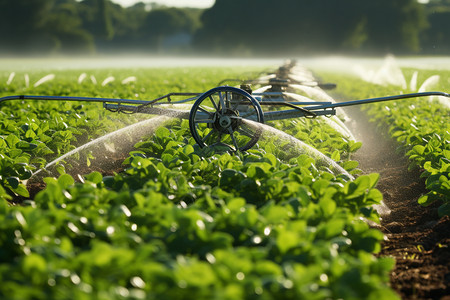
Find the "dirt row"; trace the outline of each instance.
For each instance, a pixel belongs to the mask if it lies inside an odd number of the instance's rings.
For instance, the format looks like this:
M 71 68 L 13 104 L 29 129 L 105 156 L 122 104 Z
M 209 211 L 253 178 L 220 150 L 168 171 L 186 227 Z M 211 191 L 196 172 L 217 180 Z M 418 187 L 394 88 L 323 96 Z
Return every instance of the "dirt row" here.
M 380 228 L 385 234 L 386 238 L 382 245 L 382 250 L 379 256 L 387 256 L 395 258 L 396 264 L 390 275 L 392 288 L 404 299 L 450 299 L 450 220 L 448 216 L 440 218 L 437 213 L 438 203 L 427 207 L 420 206 L 417 201 L 420 196 L 426 192 L 424 179 L 420 177 L 421 170 L 408 171 L 408 162 L 403 153 L 398 153 L 396 149 L 396 142 L 386 136 L 387 129 L 379 128 L 367 121 L 367 117 L 361 108 L 356 107 L 345 110 L 353 120 L 350 126 L 357 139 L 363 142 L 363 146 L 353 158 L 359 162 L 363 173 L 380 173 L 380 180 L 377 187 L 383 194 L 385 204 L 391 209 L 391 213 L 382 217 Z

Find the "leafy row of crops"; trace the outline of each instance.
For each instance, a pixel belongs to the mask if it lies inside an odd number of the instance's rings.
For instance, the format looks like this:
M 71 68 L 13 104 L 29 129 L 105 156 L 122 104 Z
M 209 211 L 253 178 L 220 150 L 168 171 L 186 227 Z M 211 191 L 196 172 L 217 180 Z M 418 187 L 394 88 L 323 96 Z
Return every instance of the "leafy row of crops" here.
M 421 176 L 426 178 L 426 186 L 428 193 L 422 196 L 418 201 L 421 205 L 427 206 L 434 202 L 441 203 L 438 211 L 440 216 L 450 215 L 450 99 L 446 98 L 439 99 L 435 98 L 428 98 L 411 99 L 392 102 L 377 103 L 365 106 L 367 112 L 373 121 L 381 127 L 386 128 L 390 136 L 399 143 L 398 150 L 408 156 L 411 162 L 410 168 L 419 168 L 423 171 Z M 356 99 L 375 97 L 392 94 L 411 92 L 407 90 L 401 90 L 397 87 L 393 86 L 384 87 L 372 84 L 356 79 L 340 81 L 340 79 L 329 75 L 339 82 L 340 92 Z M 438 91 L 449 92 L 448 85 L 450 78 L 450 71 L 420 71 L 417 81 L 422 82 L 438 73 L 440 77 L 439 83 L 428 88 Z M 414 70 L 405 69 L 405 78 L 413 77 Z
M 0 113 L 0 154 L 2 158 L 0 162 L 0 190 L 4 189 L 16 195 L 28 197 L 28 193 L 23 182 L 31 176 L 32 172 L 43 167 L 47 163 L 57 157 L 94 138 L 141 119 L 137 117 L 113 115 L 102 109 L 101 105 L 93 103 L 61 103 L 38 101 L 21 101 L 20 103 L 8 102 L 2 106 Z M 175 70 L 171 69 L 154 69 L 148 72 L 140 70 L 122 70 L 113 76 L 109 70 L 94 70 L 89 75 L 75 71 L 55 72 L 53 81 L 34 87 L 27 84 L 28 80 L 39 82 L 41 78 L 49 77 L 46 73 L 35 71 L 29 74 L 4 73 L 0 78 L 1 87 L 0 96 L 23 94 L 98 97 L 152 99 L 159 95 L 171 92 L 185 91 L 186 87 L 184 77 L 191 75 L 200 77 L 195 87 L 202 91 L 214 85 L 217 79 L 229 76 L 237 72 L 227 68 L 220 70 L 207 70 L 214 77 L 202 76 L 204 69 Z M 101 79 L 128 77 L 121 74 L 133 74 L 142 79 L 131 84 L 122 84 L 120 80 L 111 81 L 107 87 L 97 83 Z M 84 74 L 92 79 L 80 80 Z M 1 197 L 5 197 L 6 193 L 2 191 Z
M 15 193 L 27 197 L 23 181 L 47 161 L 69 150 L 81 141 L 89 140 L 117 126 L 117 120 L 94 105 L 70 103 L 63 106 L 52 103 L 24 105 L 18 102 L 2 106 L 1 139 L 4 143 L 1 154 L 11 165 L 3 165 L 0 171 L 2 186 L 0 196 L 0 297 L 14 299 L 173 299 L 211 298 L 224 299 L 319 299 L 330 298 L 359 299 L 392 299 L 397 297 L 387 285 L 389 272 L 394 262 L 388 258 L 377 258 L 372 255 L 380 250 L 381 233 L 369 227 L 362 217 L 376 221 L 379 217 L 370 205 L 380 203 L 382 196 L 374 187 L 378 179 L 378 174 L 365 175 L 353 180 L 347 175 L 334 173 L 325 165 L 304 154 L 292 150 L 288 142 L 274 138 L 261 140 L 255 149 L 235 155 L 219 149 L 200 149 L 190 136 L 187 121 L 173 120 L 143 139 L 125 161 L 126 171 L 108 177 L 96 172 L 85 175 L 77 182 L 68 174 L 45 179 L 46 187 L 32 199 L 13 206 L 9 201 Z M 274 124 L 331 156 L 350 172 L 355 173 L 356 163 L 349 160 L 350 156 L 360 145 L 344 138 L 330 128 L 313 120 L 302 119 Z M 165 71 L 150 80 L 141 79 L 130 86 L 110 85 L 103 88 L 78 85 L 66 77 L 27 93 L 86 95 L 116 96 L 130 98 L 147 87 L 161 85 L 161 91 L 154 92 L 149 98 L 176 90 L 177 81 Z M 223 77 L 239 74 L 239 70 L 192 69 L 188 72 L 198 75 L 182 80 L 188 90 L 207 90 Z M 20 92 L 9 85 L 2 94 Z M 127 124 L 135 119 L 122 119 Z M 179 74 L 184 70 L 170 71 Z

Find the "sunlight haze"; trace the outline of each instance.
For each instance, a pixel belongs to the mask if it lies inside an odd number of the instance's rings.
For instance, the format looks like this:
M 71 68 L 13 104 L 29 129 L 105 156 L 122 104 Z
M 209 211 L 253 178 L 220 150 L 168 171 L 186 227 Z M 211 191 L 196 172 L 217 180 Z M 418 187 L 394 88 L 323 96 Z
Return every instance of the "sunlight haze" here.
M 150 3 L 157 3 L 162 5 L 180 7 L 187 7 L 206 8 L 210 7 L 214 4 L 215 0 L 194 0 L 196 1 L 188 0 L 152 0 L 148 1 L 142 0 L 112 0 L 112 2 L 119 4 L 125 7 L 133 5 L 139 2 Z

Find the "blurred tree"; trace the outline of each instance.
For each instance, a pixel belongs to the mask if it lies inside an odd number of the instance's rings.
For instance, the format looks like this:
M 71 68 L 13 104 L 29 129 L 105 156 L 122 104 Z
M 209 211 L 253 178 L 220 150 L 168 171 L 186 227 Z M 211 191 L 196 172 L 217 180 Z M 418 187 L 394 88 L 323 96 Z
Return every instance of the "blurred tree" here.
M 108 0 L 85 0 L 80 3 L 80 15 L 82 19 L 84 29 L 91 33 L 94 37 L 97 43 L 104 44 L 112 39 L 114 35 L 114 29 L 112 25 L 111 15 L 110 10 L 111 2 Z
M 142 47 L 142 37 L 140 31 L 140 29 L 147 15 L 146 4 L 140 2 L 130 7 L 126 8 L 116 4 L 111 4 L 111 19 L 115 34 L 111 42 L 111 46 L 114 51 L 135 51 Z
M 360 13 L 363 8 L 363 2 L 359 0 L 345 0 L 341 1 L 325 0 L 307 0 L 299 2 L 298 9 L 301 13 L 300 21 L 298 25 L 298 41 L 304 45 L 303 51 L 316 53 L 321 52 L 355 51 L 361 48 L 367 39 L 366 24 L 367 26 L 367 17 Z
M 450 52 L 450 0 L 443 0 L 439 1 L 435 1 L 431 2 L 427 7 L 428 19 L 429 23 L 429 27 L 424 33 L 422 37 L 422 48 L 425 53 L 437 54 L 441 54 L 448 55 Z
M 198 49 L 206 51 L 211 50 L 221 53 L 236 52 L 240 54 L 267 47 L 271 44 L 275 45 L 283 34 L 279 29 L 281 24 L 280 11 L 279 7 L 284 1 L 277 2 L 269 0 L 262 0 L 258 1 L 250 0 L 216 0 L 213 7 L 205 11 L 201 17 L 203 26 L 196 34 L 195 39 L 195 43 Z
M 247 55 L 260 54 L 291 55 L 337 53 L 360 53 L 383 54 L 387 52 L 400 53 L 409 53 L 421 51 L 445 53 L 450 48 L 448 23 L 450 0 L 431 0 L 425 5 L 413 0 L 217 0 L 213 6 L 206 10 L 166 7 L 141 3 L 126 8 L 105 0 L 41 0 L 0 0 L 0 51 L 15 53 L 25 53 L 35 49 L 44 52 L 93 52 L 96 47 L 100 52 L 111 51 L 122 51 L 139 48 L 144 51 L 152 50 L 156 51 L 167 50 L 166 44 L 168 40 L 185 40 L 184 49 L 188 49 L 191 35 L 197 50 L 225 54 Z M 427 17 L 430 27 L 426 31 Z
M 196 34 L 195 42 L 199 49 L 211 49 L 218 51 L 241 49 L 255 53 L 309 53 L 350 51 L 354 52 L 361 50 L 379 52 L 391 51 L 402 52 L 414 52 L 420 49 L 419 38 L 420 32 L 426 27 L 426 17 L 422 8 L 415 0 L 345 0 L 339 1 L 327 0 L 216 0 L 215 4 L 202 15 L 203 28 Z
M 7 52 L 16 54 L 25 53 L 39 49 L 46 51 L 54 47 L 54 42 L 45 35 L 44 25 L 46 17 L 53 5 L 54 0 L 0 0 L 0 49 Z
M 187 10 L 175 8 L 166 8 L 162 9 L 151 10 L 147 15 L 140 29 L 142 36 L 145 40 L 146 44 L 153 47 L 155 50 L 160 51 L 163 49 L 163 40 L 170 36 L 178 34 L 192 34 L 198 26 L 198 22 L 193 14 L 188 12 Z
M 78 3 L 74 0 L 57 0 L 53 8 L 46 17 L 44 27 L 47 34 L 56 41 L 56 47 L 52 50 L 55 52 L 73 53 L 80 54 L 93 53 L 95 49 L 93 36 L 88 32 L 82 28 L 82 20 L 79 15 L 79 8 Z
M 408 53 L 413 52 L 418 52 L 420 49 L 420 34 L 427 26 L 426 16 L 424 8 L 415 0 L 384 0 L 372 1 L 366 0 L 366 2 L 364 14 L 368 17 L 367 28 L 368 38 L 365 49 L 369 51 L 382 52 Z

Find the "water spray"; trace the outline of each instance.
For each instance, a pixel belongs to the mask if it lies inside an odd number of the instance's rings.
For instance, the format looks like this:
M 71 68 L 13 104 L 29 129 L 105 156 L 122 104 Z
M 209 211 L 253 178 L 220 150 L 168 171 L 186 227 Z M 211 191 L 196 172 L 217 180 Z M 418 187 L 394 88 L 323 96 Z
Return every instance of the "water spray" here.
M 228 146 L 232 151 L 244 151 L 253 147 L 259 139 L 260 132 L 246 125 L 246 120 L 262 123 L 266 121 L 301 118 L 301 117 L 314 118 L 321 116 L 331 117 L 336 115 L 337 108 L 371 103 L 430 96 L 450 97 L 449 93 L 439 92 L 422 92 L 334 103 L 330 101 L 305 101 L 305 97 L 300 101 L 293 100 L 282 88 L 278 91 L 263 91 L 259 93 L 252 93 L 251 89 L 226 86 L 219 86 L 203 93 L 171 93 L 152 100 L 144 100 L 105 98 L 77 97 L 73 96 L 48 96 L 14 95 L 0 98 L 0 105 L 13 100 L 71 101 L 102 102 L 105 109 L 113 112 L 133 114 L 138 113 L 169 116 L 189 120 L 190 131 L 197 144 L 201 147 L 206 147 L 221 144 Z M 164 107 L 166 104 L 178 105 L 192 104 L 190 111 Z M 174 101 L 174 97 L 183 97 L 183 99 Z M 287 108 L 279 110 L 279 107 Z

